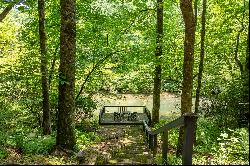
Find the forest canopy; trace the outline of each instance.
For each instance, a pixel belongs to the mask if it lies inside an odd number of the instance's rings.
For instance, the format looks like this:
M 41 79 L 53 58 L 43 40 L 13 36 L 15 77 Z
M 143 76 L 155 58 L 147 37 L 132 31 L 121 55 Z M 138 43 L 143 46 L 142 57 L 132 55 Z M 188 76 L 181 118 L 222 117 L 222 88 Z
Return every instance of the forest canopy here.
M 169 1 L 149 0 L 52 0 L 48 1 L 40 0 L 0 0 L 0 163 L 4 163 L 10 155 L 8 148 L 19 149 L 24 155 L 31 154 L 48 154 L 53 151 L 55 146 L 78 151 L 83 145 L 92 144 L 99 139 L 96 133 L 92 135 L 86 130 L 100 127 L 97 122 L 98 117 L 95 113 L 102 105 L 95 100 L 93 96 L 103 94 L 100 98 L 106 101 L 112 96 L 130 94 L 153 95 L 153 107 L 151 111 L 154 124 L 150 127 L 158 127 L 170 121 L 159 118 L 160 100 L 160 94 L 164 93 L 173 94 L 182 99 L 181 109 L 177 109 L 180 117 L 186 111 L 191 110 L 199 115 L 196 131 L 195 152 L 213 154 L 219 164 L 234 162 L 240 164 L 249 163 L 249 16 L 249 0 L 225 0 L 221 1 L 191 0 L 185 1 L 173 0 Z M 224 142 L 231 143 L 231 150 L 223 150 L 224 157 L 220 156 L 217 150 L 230 145 L 219 144 Z M 171 137 L 173 146 L 177 149 L 178 132 L 177 129 Z M 35 140 L 29 140 L 29 133 L 34 133 L 40 137 Z M 187 3 L 190 2 L 191 13 L 185 19 L 185 9 L 189 10 Z M 171 160 L 172 164 L 179 161 L 174 156 Z M 37 147 L 45 147 L 36 152 Z M 61 135 L 70 135 L 63 139 Z M 192 105 L 192 100 L 199 101 Z M 193 31 L 193 36 L 187 38 Z M 187 28 L 189 24 L 192 29 Z M 189 54 L 187 49 L 191 49 Z M 185 58 L 190 55 L 189 59 Z

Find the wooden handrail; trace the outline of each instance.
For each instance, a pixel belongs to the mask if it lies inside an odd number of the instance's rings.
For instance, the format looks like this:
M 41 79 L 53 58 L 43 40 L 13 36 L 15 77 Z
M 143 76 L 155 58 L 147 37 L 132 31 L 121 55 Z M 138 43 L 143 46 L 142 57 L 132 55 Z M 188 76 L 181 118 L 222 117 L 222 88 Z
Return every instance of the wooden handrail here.
M 143 123 L 146 129 L 148 129 L 148 132 L 152 135 L 156 135 L 165 131 L 168 130 L 178 127 L 183 126 L 184 124 L 184 116 L 182 116 L 180 117 L 169 123 L 168 123 L 161 127 L 153 131 L 151 130 L 145 121 L 143 121 Z
M 193 150 L 194 134 L 194 126 L 197 116 L 196 114 L 192 113 L 185 113 L 185 114 L 171 122 L 166 124 L 158 129 L 154 130 L 151 129 L 146 122 L 147 121 L 143 121 L 143 130 L 146 134 L 146 139 L 150 149 L 155 153 L 156 153 L 157 139 L 157 134 L 163 133 L 162 134 L 162 159 L 163 163 L 161 164 L 166 164 L 167 159 L 168 145 L 168 131 L 174 128 L 181 127 L 179 126 L 184 126 L 184 141 L 183 145 L 182 164 L 185 165 L 192 165 L 192 154 Z
M 105 107 L 147 107 L 145 106 L 123 106 L 117 105 L 119 106 L 102 106 Z
M 197 115 L 193 113 L 186 113 L 180 117 L 174 120 L 155 130 L 153 130 L 149 127 L 151 124 L 151 114 L 149 110 L 148 110 L 146 106 L 104 106 L 100 112 L 99 115 L 99 121 L 100 125 L 102 115 L 105 113 L 105 108 L 108 107 L 117 107 L 122 109 L 120 110 L 124 110 L 128 107 L 140 107 L 144 108 L 142 113 L 145 113 L 148 118 L 148 122 L 144 121 L 140 121 L 133 124 L 141 125 L 143 126 L 143 130 L 146 136 L 146 141 L 149 146 L 150 150 L 152 150 L 154 155 L 157 153 L 157 136 L 158 134 L 162 134 L 162 159 L 163 163 L 161 164 L 167 164 L 168 142 L 168 131 L 174 128 L 181 127 L 179 126 L 184 126 L 184 140 L 183 145 L 182 164 L 185 165 L 192 165 L 192 155 L 193 151 L 194 135 L 194 125 L 196 121 Z M 104 123 L 109 125 L 113 125 L 116 123 Z M 131 125 L 133 123 L 127 123 Z M 121 124 L 120 122 L 116 124 Z

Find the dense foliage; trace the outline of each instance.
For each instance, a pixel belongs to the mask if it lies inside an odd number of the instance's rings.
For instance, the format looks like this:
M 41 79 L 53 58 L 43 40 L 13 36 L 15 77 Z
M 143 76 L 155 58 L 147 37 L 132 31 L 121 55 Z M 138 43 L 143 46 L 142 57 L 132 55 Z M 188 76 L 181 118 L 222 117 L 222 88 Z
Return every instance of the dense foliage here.
M 153 74 L 156 61 L 154 54 L 156 43 L 156 1 L 148 0 L 93 0 L 82 1 L 77 0 L 76 19 L 77 23 L 76 75 L 76 96 L 82 88 L 82 92 L 76 101 L 76 112 L 75 117 L 76 125 L 77 148 L 101 140 L 92 133 L 98 126 L 93 111 L 97 109 L 98 104 L 92 99 L 92 95 L 98 93 L 116 94 L 121 93 L 134 93 L 151 94 L 153 90 Z M 206 160 L 199 160 L 203 155 L 208 153 L 214 157 L 214 164 L 249 164 L 249 71 L 248 67 L 249 49 L 247 38 L 249 34 L 249 0 L 225 0 L 221 1 L 213 0 L 207 4 L 204 70 L 201 89 L 202 101 L 200 108 L 200 117 L 197 130 L 196 162 L 204 164 Z M 25 154 L 49 154 L 55 144 L 56 116 L 58 105 L 58 83 L 60 19 L 60 0 L 46 1 L 46 10 L 47 54 L 50 88 L 49 90 L 53 133 L 49 136 L 43 136 L 41 131 L 42 121 L 42 92 L 41 81 L 37 5 L 36 1 L 25 0 L 20 4 L 15 6 L 0 24 L 0 160 L 6 158 L 8 154 L 5 147 L 15 147 Z M 181 94 L 182 86 L 184 25 L 178 0 L 164 1 L 164 26 L 162 65 L 162 83 L 161 90 Z M 200 47 L 201 13 L 201 1 L 198 1 L 198 13 L 196 30 L 194 74 L 193 78 L 194 90 L 196 89 Z M 170 140 L 171 147 L 176 148 L 178 131 L 173 131 Z M 3 11 L 10 1 L 0 1 L 0 11 Z M 169 158 L 174 165 L 178 159 L 173 156 Z

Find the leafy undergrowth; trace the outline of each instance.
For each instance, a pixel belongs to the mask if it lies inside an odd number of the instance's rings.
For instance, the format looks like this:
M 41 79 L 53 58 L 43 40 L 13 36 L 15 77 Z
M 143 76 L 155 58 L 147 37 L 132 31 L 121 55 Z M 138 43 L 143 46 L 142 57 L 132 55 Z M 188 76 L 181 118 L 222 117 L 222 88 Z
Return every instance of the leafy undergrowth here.
M 76 129 L 76 147 L 73 155 L 70 156 L 65 153 L 55 151 L 56 136 L 55 132 L 48 136 L 43 136 L 41 131 L 34 129 L 34 130 L 26 127 L 24 128 L 18 128 L 18 132 L 16 129 L 12 132 L 4 133 L 0 132 L 1 141 L 0 148 L 0 165 L 13 164 L 32 165 L 30 164 L 41 165 L 62 165 L 66 164 L 73 165 L 78 163 L 76 156 L 78 150 L 82 148 L 98 142 L 101 139 L 95 133 L 94 131 L 90 132 L 85 132 L 80 128 Z
M 42 136 L 41 131 L 25 127 L 16 126 L 15 130 L 11 129 L 4 133 L 2 129 L 0 133 L 0 165 L 15 164 L 29 165 L 33 164 L 38 165 L 66 165 L 85 164 L 94 165 L 92 164 L 103 165 L 107 164 L 109 165 L 124 164 L 128 165 L 147 164 L 161 164 L 161 138 L 158 139 L 158 152 L 155 158 L 153 158 L 151 153 L 145 144 L 145 139 L 140 127 L 136 126 L 109 126 L 101 127 L 84 123 L 76 128 L 77 145 L 74 154 L 70 156 L 52 151 L 55 144 L 55 133 L 49 136 Z M 194 149 L 193 160 L 193 164 L 203 165 L 214 164 L 224 165 L 233 164 L 249 164 L 249 132 L 244 128 L 231 130 L 231 129 L 220 130 L 211 120 L 200 118 L 198 122 L 197 137 L 197 145 Z M 181 158 L 177 158 L 175 155 L 178 136 L 178 129 L 169 130 L 169 143 L 168 164 L 175 165 L 181 164 Z M 161 120 L 156 128 L 163 125 L 168 122 L 173 120 L 172 116 L 170 119 Z M 81 161 L 77 156 L 79 151 L 82 152 Z M 87 126 L 90 126 L 88 131 L 86 131 Z
M 13 164 L 17 164 L 28 165 L 32 164 L 39 165 L 62 165 L 67 164 L 73 165 L 79 163 L 75 155 L 69 156 L 65 153 L 66 154 L 59 154 L 54 150 L 55 144 L 55 133 L 50 136 L 37 136 L 36 133 L 31 133 L 28 135 L 19 135 L 13 138 L 8 140 L 6 144 L 1 146 L 0 151 L 0 165 Z M 90 144 L 97 140 L 94 137 L 92 132 L 88 133 L 84 133 L 76 130 L 77 136 L 77 146 L 81 145 L 84 142 L 86 146 Z M 76 150 L 75 153 L 76 155 Z
M 196 165 L 249 165 L 249 131 L 245 128 L 234 129 L 234 130 L 228 128 L 222 129 L 215 125 L 211 119 L 200 118 L 198 119 L 197 138 L 197 144 L 194 148 L 193 155 L 193 164 Z M 179 133 L 179 129 L 173 129 L 169 131 L 169 135 L 168 139 L 169 143 L 168 158 L 168 164 L 173 165 L 181 165 L 182 161 L 180 157 L 176 157 L 176 152 Z M 160 123 L 154 128 L 157 128 L 173 120 L 173 118 L 165 117 L 165 119 L 160 121 Z M 162 164 L 161 152 L 161 148 L 158 148 L 158 153 L 156 157 L 156 164 Z M 158 147 L 162 146 L 161 145 L 161 139 L 159 135 Z
M 100 165 L 107 164 L 111 165 L 120 164 L 127 164 L 131 165 L 142 164 L 151 164 L 153 160 L 152 154 L 150 153 L 145 145 L 144 139 L 141 130 L 138 126 L 104 126 L 92 132 L 85 132 L 79 129 L 76 130 L 77 146 L 75 153 L 71 156 L 52 150 L 55 144 L 55 132 L 50 136 L 42 136 L 37 132 L 32 132 L 28 134 L 23 133 L 19 134 L 12 138 L 8 138 L 6 143 L 0 149 L 0 164 L 3 165 L 9 164 L 34 165 L 73 165 L 77 164 Z M 77 156 L 79 152 L 77 151 L 83 152 L 82 158 L 81 162 Z

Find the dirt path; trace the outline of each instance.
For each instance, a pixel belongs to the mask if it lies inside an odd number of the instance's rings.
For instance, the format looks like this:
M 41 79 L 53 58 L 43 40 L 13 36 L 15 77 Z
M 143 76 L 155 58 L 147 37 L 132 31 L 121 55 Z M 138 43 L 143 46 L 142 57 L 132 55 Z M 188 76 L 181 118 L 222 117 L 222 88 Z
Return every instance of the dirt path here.
M 153 164 L 153 157 L 145 143 L 145 139 L 141 130 L 140 126 L 105 126 L 101 128 L 96 132 L 105 138 L 99 144 L 93 145 L 84 151 L 88 156 L 83 164 L 96 165 L 132 165 L 149 164 Z

